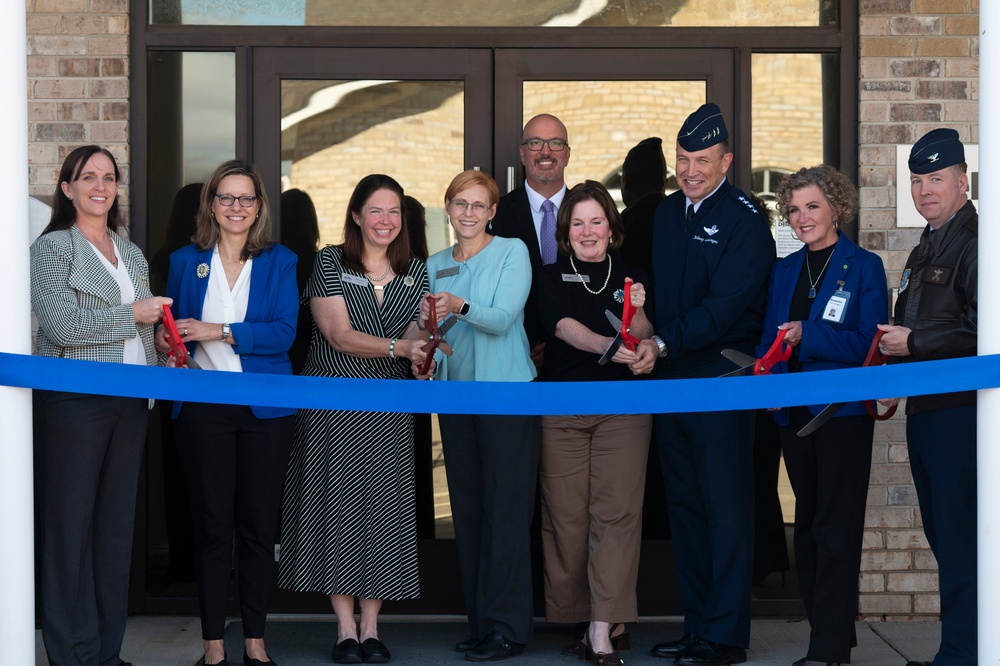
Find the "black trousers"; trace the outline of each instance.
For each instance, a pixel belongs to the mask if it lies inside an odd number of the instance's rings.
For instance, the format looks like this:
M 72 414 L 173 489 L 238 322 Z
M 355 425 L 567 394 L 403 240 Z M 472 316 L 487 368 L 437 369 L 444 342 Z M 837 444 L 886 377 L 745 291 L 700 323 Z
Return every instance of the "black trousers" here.
M 35 390 L 33 397 L 36 452 L 39 466 L 39 522 L 41 533 L 41 600 L 42 636 L 51 666 L 83 665 L 115 666 L 122 661 L 119 655 L 125 628 L 137 486 L 148 421 L 148 400 Z
M 849 663 L 852 647 L 856 646 L 855 622 L 858 611 L 858 583 L 871 464 L 874 420 L 867 415 L 834 417 L 809 437 L 799 438 L 796 433 L 813 418 L 806 408 L 793 408 L 789 425 L 778 428 L 787 471 L 796 499 L 794 538 L 796 570 L 811 631 L 807 659 L 823 662 Z
M 439 418 L 459 560 L 460 573 L 471 635 L 481 639 L 495 629 L 514 642 L 527 643 L 531 639 L 533 612 L 531 576 L 530 527 L 534 511 L 541 440 L 541 416 L 443 415 Z
M 278 531 L 282 491 L 294 433 L 294 416 L 259 420 L 247 406 L 185 403 L 178 417 L 175 432 L 177 447 L 184 465 L 195 530 L 195 568 L 204 640 L 223 639 L 233 558 L 233 539 L 235 530 L 240 608 L 245 638 L 263 638 L 267 606 L 275 575 L 274 547 Z
M 941 619 L 941 644 L 934 660 L 935 666 L 971 666 L 978 663 L 977 546 L 977 406 L 962 406 L 907 416 L 907 436 L 910 464 L 926 537 L 938 563 Z

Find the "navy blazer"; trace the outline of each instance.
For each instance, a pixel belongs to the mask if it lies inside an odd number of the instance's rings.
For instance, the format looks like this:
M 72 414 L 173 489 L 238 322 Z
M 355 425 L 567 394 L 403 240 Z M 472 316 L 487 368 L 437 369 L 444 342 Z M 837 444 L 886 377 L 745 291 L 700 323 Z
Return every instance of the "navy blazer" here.
M 881 258 L 857 245 L 840 233 L 838 240 L 806 321 L 802 321 L 802 339 L 798 347 L 798 355 L 803 371 L 813 371 L 857 367 L 863 364 L 879 324 L 888 323 L 888 293 L 886 276 Z M 792 299 L 803 268 L 807 250 L 805 246 L 775 264 L 771 275 L 762 341 L 756 351 L 758 359 L 763 356 L 776 338 L 778 326 L 788 321 Z M 829 300 L 840 287 L 841 280 L 845 292 L 851 293 L 841 323 L 822 319 Z M 852 416 L 866 413 L 861 401 L 847 403 L 835 416 Z M 775 420 L 783 426 L 789 423 L 788 408 L 775 413 Z M 787 363 L 782 361 L 773 368 L 774 373 L 788 372 Z M 811 405 L 807 407 L 814 416 L 826 405 Z
M 538 273 L 542 266 L 542 260 L 539 242 L 525 186 L 521 185 L 499 199 L 496 213 L 488 230 L 494 236 L 520 239 L 527 246 L 532 274 Z M 533 281 L 524 313 L 524 327 L 531 347 L 548 337 L 538 315 L 538 297 L 536 281 Z
M 244 372 L 292 375 L 292 370 L 288 352 L 295 337 L 299 303 L 296 275 L 297 255 L 283 245 L 273 245 L 253 258 L 247 311 L 244 322 L 231 322 L 232 335 L 236 343 L 232 348 L 234 353 L 239 354 Z M 171 253 L 167 292 L 174 302 L 172 308 L 175 318 L 192 318 L 201 320 L 209 277 L 198 277 L 198 265 L 211 266 L 213 247 L 202 251 L 192 244 Z M 273 418 L 295 414 L 296 409 L 252 406 L 253 414 L 259 418 Z M 183 402 L 175 402 L 172 417 L 177 418 Z M 190 353 L 194 353 L 198 343 L 193 342 L 186 344 Z

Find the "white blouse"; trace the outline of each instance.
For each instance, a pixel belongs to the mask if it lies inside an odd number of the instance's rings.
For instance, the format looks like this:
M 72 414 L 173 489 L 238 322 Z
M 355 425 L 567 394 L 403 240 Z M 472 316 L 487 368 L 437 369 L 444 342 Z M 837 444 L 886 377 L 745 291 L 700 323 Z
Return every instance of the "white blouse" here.
M 116 244 L 112 243 L 116 259 L 117 265 L 112 264 L 98 248 L 91 243 L 95 253 L 115 281 L 119 289 L 122 304 L 132 304 L 136 299 L 135 289 Z M 147 358 L 140 338 L 138 334 L 124 340 L 123 363 L 130 364 L 147 365 Z
M 232 289 L 230 289 L 217 245 L 213 251 L 205 299 L 202 310 L 201 321 L 208 323 L 231 323 L 244 321 L 248 305 L 253 258 L 248 258 Z M 242 372 L 242 364 L 239 355 L 230 341 L 208 340 L 199 342 L 194 357 L 202 369 L 236 372 Z

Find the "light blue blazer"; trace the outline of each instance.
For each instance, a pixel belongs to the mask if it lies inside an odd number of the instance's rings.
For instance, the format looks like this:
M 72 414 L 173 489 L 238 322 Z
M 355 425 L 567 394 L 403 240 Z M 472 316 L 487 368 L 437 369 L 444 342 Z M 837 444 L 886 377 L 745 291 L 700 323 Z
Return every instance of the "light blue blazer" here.
M 803 372 L 858 367 L 863 364 L 879 324 L 885 324 L 888 319 L 888 293 L 886 276 L 881 258 L 857 245 L 840 233 L 838 240 L 810 311 L 808 320 L 802 322 L 802 339 L 797 350 Z M 779 325 L 788 321 L 792 299 L 804 265 L 807 250 L 803 248 L 776 263 L 771 274 L 762 340 L 756 351 L 758 359 L 766 353 L 776 337 Z M 841 286 L 843 281 L 842 290 L 851 294 L 841 322 L 823 320 L 829 300 Z M 862 402 L 849 402 L 835 416 L 849 416 L 865 414 Z M 781 426 L 789 423 L 788 409 L 775 412 L 775 419 Z M 787 363 L 783 362 L 773 368 L 774 373 L 788 372 Z M 809 405 L 809 411 L 815 415 L 826 405 Z M 776 403 L 781 404 L 782 396 L 776 396 Z
M 253 258 L 248 306 L 245 321 L 231 323 L 232 334 L 237 344 L 232 346 L 233 352 L 240 355 L 243 372 L 291 375 L 292 370 L 288 352 L 295 337 L 299 302 L 296 275 L 297 256 L 283 245 L 273 245 Z M 175 318 L 193 318 L 201 320 L 208 282 L 208 277 L 198 277 L 198 266 L 202 264 L 211 265 L 213 249 L 200 250 L 192 244 L 171 253 L 167 295 L 174 300 L 172 311 Z M 296 414 L 296 409 L 251 406 L 254 415 L 263 419 Z M 172 416 L 176 419 L 183 403 L 175 401 Z M 197 342 L 187 343 L 189 353 L 194 353 Z

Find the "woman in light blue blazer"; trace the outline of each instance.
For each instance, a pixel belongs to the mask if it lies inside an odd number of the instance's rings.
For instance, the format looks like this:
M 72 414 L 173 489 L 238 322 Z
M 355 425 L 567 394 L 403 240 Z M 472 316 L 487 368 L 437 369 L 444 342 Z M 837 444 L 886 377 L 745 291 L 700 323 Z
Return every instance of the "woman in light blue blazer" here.
M 469 620 L 470 636 L 456 645 L 468 661 L 494 661 L 519 654 L 530 639 L 532 624 L 531 570 L 529 528 L 532 520 L 541 437 L 541 422 L 538 416 L 443 415 L 439 417 L 464 597 Z M 445 195 L 445 206 L 458 243 L 430 257 L 427 263 L 430 289 L 436 300 L 436 311 L 430 314 L 427 299 L 421 305 L 421 323 L 431 316 L 440 322 L 455 316 L 459 320 L 446 336 L 454 350 L 450 357 L 438 354 L 438 378 L 454 381 L 531 381 L 536 374 L 523 324 L 525 303 L 533 280 L 527 247 L 521 240 L 491 236 L 486 229 L 495 213 L 500 191 L 491 176 L 479 171 L 465 171 L 454 178 Z
M 266 608 L 275 575 L 274 549 L 284 477 L 292 443 L 295 409 L 183 402 L 173 405 L 176 443 L 185 472 L 195 526 L 196 571 L 206 664 L 226 664 L 223 642 L 235 530 L 239 594 L 243 624 L 246 666 L 271 663 L 264 646 Z M 295 336 L 299 304 L 296 276 L 296 255 L 284 246 L 271 243 L 271 217 L 259 170 L 249 162 L 229 161 L 217 168 L 202 190 L 194 242 L 171 255 L 167 289 L 173 300 L 177 329 L 197 365 L 205 370 L 292 375 L 288 353 Z M 157 350 L 170 351 L 163 328 L 157 332 Z
M 858 192 L 847 177 L 833 168 L 822 164 L 784 177 L 777 192 L 779 209 L 805 247 L 776 263 L 771 277 L 763 337 L 757 356 L 765 354 L 780 330 L 786 330 L 785 342 L 794 348 L 790 360 L 775 367 L 774 372 L 809 372 L 862 366 L 879 324 L 888 321 L 887 279 L 880 257 L 853 244 L 839 229 L 857 214 Z M 861 402 L 849 402 L 828 422 L 806 438 L 796 435 L 825 405 L 813 405 L 775 410 L 786 468 L 796 497 L 794 548 L 797 573 L 811 629 L 809 649 L 803 665 L 849 663 L 851 650 L 856 644 L 855 625 L 861 552 L 871 459 L 874 423 Z
M 42 635 L 50 664 L 92 663 L 119 664 L 125 624 L 137 484 L 147 428 L 149 399 L 37 390 L 33 392 L 41 559 L 39 576 Z M 90 144 L 71 151 L 63 163 L 55 191 L 51 221 L 31 247 L 31 303 L 39 323 L 35 346 L 36 355 L 136 365 L 156 365 L 152 328 L 171 299 L 152 296 L 148 283 L 148 265 L 139 248 L 117 233 L 120 221 L 117 194 L 121 175 L 111 152 Z

